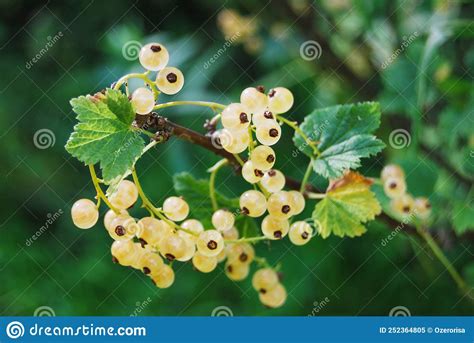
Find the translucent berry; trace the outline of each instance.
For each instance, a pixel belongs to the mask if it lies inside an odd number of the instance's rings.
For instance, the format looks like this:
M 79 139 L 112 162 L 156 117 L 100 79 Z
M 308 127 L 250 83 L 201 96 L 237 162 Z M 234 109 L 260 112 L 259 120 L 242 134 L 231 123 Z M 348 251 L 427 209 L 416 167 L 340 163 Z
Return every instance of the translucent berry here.
M 400 179 L 404 179 L 405 175 L 402 169 L 397 165 L 393 164 L 389 164 L 384 167 L 381 172 L 381 178 L 382 182 L 385 182 L 388 178 L 392 178 L 392 177 Z
M 162 45 L 158 43 L 150 43 L 143 46 L 139 54 L 139 60 L 142 66 L 146 69 L 153 71 L 157 71 L 163 68 L 167 65 L 169 59 L 169 55 L 167 49 Z
M 224 239 L 227 240 L 236 240 L 239 238 L 239 234 L 238 230 L 234 227 L 231 227 L 233 228 L 221 232 Z
M 287 293 L 284 287 L 279 283 L 275 287 L 268 291 L 264 293 L 259 293 L 259 298 L 262 303 L 263 304 L 271 308 L 277 308 L 282 306 L 285 302 L 287 297 Z
M 276 144 L 279 140 L 281 136 L 281 128 L 279 124 L 275 121 L 270 121 L 256 127 L 256 135 L 257 139 L 261 144 L 269 146 Z
M 252 278 L 252 285 L 254 289 L 260 293 L 265 293 L 272 289 L 279 284 L 279 278 L 277 273 L 273 269 L 269 268 L 264 268 L 257 270 L 254 274 Z
M 292 243 L 299 246 L 308 243 L 312 237 L 313 233 L 313 229 L 309 223 L 303 221 L 299 221 L 294 223 L 293 223 L 290 228 L 289 234 L 289 238 Z
M 240 197 L 240 208 L 242 213 L 251 217 L 259 217 L 264 214 L 267 208 L 267 201 L 265 197 L 260 191 L 250 190 L 243 193 Z
M 111 225 L 114 219 L 115 219 L 120 216 L 125 217 L 130 217 L 127 211 L 125 210 L 121 210 L 119 211 L 121 212 L 117 213 L 110 209 L 110 210 L 107 211 L 104 217 L 104 226 L 108 231 L 113 229 Z
M 264 145 L 260 145 L 253 150 L 250 155 L 250 159 L 255 167 L 263 171 L 266 171 L 272 168 L 274 164 L 276 159 L 276 155 L 273 149 L 269 147 Z
M 174 282 L 175 278 L 175 275 L 173 269 L 168 265 L 164 264 L 156 273 L 150 275 L 152 280 L 158 288 L 167 288 L 171 286 Z
M 287 219 L 281 218 L 271 215 L 267 215 L 263 220 L 261 224 L 262 234 L 263 232 L 264 236 L 272 240 L 277 240 L 281 239 L 287 235 L 289 230 L 289 223 Z
M 415 204 L 413 199 L 411 195 L 407 194 L 403 194 L 402 196 L 392 199 L 391 204 L 392 209 L 402 215 L 407 216 L 405 215 L 410 215 L 414 209 Z
M 192 260 L 193 266 L 199 271 L 203 273 L 208 273 L 212 271 L 216 268 L 218 262 L 217 261 L 217 257 L 215 256 L 206 256 L 198 252 L 193 256 Z
M 197 249 L 202 255 L 209 256 L 217 256 L 224 248 L 224 240 L 221 233 L 216 230 L 206 230 L 200 234 L 196 242 Z
M 266 124 L 267 123 L 272 123 L 276 120 L 276 116 L 270 111 L 269 110 L 265 110 L 265 111 L 253 114 L 252 119 L 253 124 L 257 126 L 261 126 Z
M 226 247 L 226 254 L 229 262 L 245 263 L 250 264 L 254 259 L 255 255 L 255 251 L 252 245 L 247 243 L 235 243 L 230 245 Z
M 237 261 L 231 262 L 227 261 L 225 267 L 225 272 L 228 278 L 234 281 L 239 281 L 243 280 L 248 276 L 250 268 L 249 269 L 249 264 L 236 262 Z
M 181 224 L 181 227 L 194 233 L 196 235 L 192 235 L 194 241 L 196 241 L 198 235 L 203 231 L 204 231 L 204 227 L 202 223 L 198 220 L 194 219 L 188 219 Z
M 128 217 L 123 217 L 119 216 L 112 221 L 111 226 L 112 230 L 108 231 L 110 235 L 114 240 L 121 241 L 126 240 L 130 240 L 134 237 L 141 234 L 142 230 L 142 226 L 136 222 L 134 218 Z
M 283 189 L 285 185 L 285 177 L 281 171 L 275 169 L 271 169 L 266 172 L 263 177 L 261 183 L 264 188 L 268 191 L 272 193 L 279 191 Z
M 126 241 L 114 241 L 111 246 L 111 253 L 115 261 L 124 266 L 130 266 L 136 263 L 137 257 L 139 256 L 138 251 L 139 253 L 137 246 L 130 240 Z
M 252 161 L 248 159 L 244 164 L 242 168 L 242 175 L 244 179 L 248 182 L 252 184 L 258 183 L 262 178 L 264 175 L 263 171 L 262 171 L 255 167 Z
M 279 191 L 270 195 L 267 202 L 268 212 L 272 215 L 279 218 L 288 218 L 293 215 L 290 196 L 288 192 L 284 191 Z
M 181 71 L 174 67 L 166 67 L 159 71 L 156 79 L 156 83 L 158 88 L 161 92 L 165 94 L 172 95 L 178 93 L 182 88 L 184 84 L 184 77 Z
M 180 236 L 176 233 L 172 234 L 162 238 L 159 243 L 159 251 L 161 255 L 170 261 L 184 257 L 187 251 L 186 241 Z
M 173 196 L 166 199 L 163 204 L 163 210 L 166 216 L 170 219 L 174 221 L 182 221 L 188 216 L 189 212 L 189 206 L 185 200 L 180 197 Z
M 215 228 L 219 231 L 225 231 L 230 229 L 234 226 L 235 218 L 233 214 L 227 210 L 223 209 L 220 209 L 213 213 L 212 219 L 212 223 L 214 227 Z
M 163 222 L 155 218 L 151 217 L 145 217 L 140 219 L 138 223 L 142 228 L 140 232 L 138 233 L 137 238 L 139 238 L 143 244 L 149 244 L 153 246 L 157 246 L 161 238 L 161 234 L 164 230 L 163 226 Z
M 153 92 L 145 87 L 141 87 L 136 89 L 132 94 L 131 101 L 133 108 L 137 114 L 144 115 L 148 114 L 152 111 L 155 104 L 155 100 Z
M 249 126 L 251 119 L 251 114 L 247 113 L 247 109 L 243 105 L 239 103 L 233 103 L 229 105 L 222 111 L 221 118 L 222 125 L 226 128 L 231 129 L 241 129 L 246 128 Z
M 428 199 L 424 197 L 417 197 L 419 198 L 415 198 L 414 207 L 415 214 L 420 218 L 423 219 L 428 219 L 431 213 L 431 205 Z
M 155 273 L 159 271 L 159 269 L 163 267 L 164 263 L 161 257 L 156 253 L 148 251 L 147 251 L 143 253 L 142 253 L 138 259 L 137 263 L 140 269 L 146 274 L 151 274 Z
M 231 153 L 236 154 L 240 153 L 247 149 L 250 141 L 249 133 L 248 133 L 247 129 L 221 129 L 218 136 L 220 144 L 225 150 Z
M 270 90 L 268 94 L 268 107 L 270 111 L 277 114 L 281 114 L 287 112 L 292 106 L 294 101 L 293 94 L 287 89 L 283 87 L 277 87 Z
M 290 201 L 290 205 L 292 209 L 292 215 L 297 215 L 301 213 L 304 210 L 305 206 L 305 199 L 302 193 L 298 191 L 289 191 Z
M 74 203 L 71 209 L 71 215 L 73 222 L 75 226 L 81 229 L 88 229 L 94 226 L 97 222 L 99 217 L 99 213 L 95 203 L 88 199 L 80 199 Z
M 196 246 L 194 238 L 194 236 L 187 233 L 183 231 L 178 231 L 178 235 L 184 240 L 185 244 L 185 251 L 183 256 L 179 258 L 175 258 L 181 262 L 185 262 L 191 260 L 194 255 L 196 251 Z
M 132 181 L 126 180 L 122 180 L 119 184 L 115 192 L 109 196 L 109 200 L 112 205 L 118 209 L 125 210 L 129 208 L 134 205 L 138 198 L 138 190 L 136 186 Z
M 404 179 L 403 178 L 395 177 L 388 177 L 385 181 L 383 187 L 384 185 L 384 191 L 387 196 L 393 199 L 402 196 L 406 191 L 406 184 Z

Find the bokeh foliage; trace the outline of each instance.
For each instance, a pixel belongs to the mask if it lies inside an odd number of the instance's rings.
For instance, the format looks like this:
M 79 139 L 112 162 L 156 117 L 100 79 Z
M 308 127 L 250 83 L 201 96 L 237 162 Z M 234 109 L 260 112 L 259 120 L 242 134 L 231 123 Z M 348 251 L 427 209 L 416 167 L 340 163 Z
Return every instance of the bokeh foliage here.
M 275 311 L 261 307 L 249 282 L 235 283 L 226 279 L 221 269 L 209 275 L 198 274 L 188 264 L 176 269 L 177 283 L 169 290 L 157 290 L 141 273 L 114 265 L 109 254 L 110 238 L 100 226 L 86 232 L 75 229 L 68 214 L 72 202 L 79 197 L 93 197 L 94 191 L 86 168 L 68 155 L 63 147 L 75 122 L 68 100 L 79 95 L 99 91 L 122 75 L 140 68 L 137 61 L 126 61 L 121 52 L 128 41 L 161 41 L 171 51 L 171 64 L 183 69 L 186 81 L 178 99 L 207 100 L 225 103 L 236 101 L 241 90 L 249 85 L 284 86 L 293 90 L 296 102 L 289 118 L 300 121 L 316 108 L 359 101 L 379 100 L 382 107 L 382 123 L 377 135 L 387 144 L 392 130 L 403 128 L 412 134 L 410 146 L 398 150 L 388 144 L 382 155 L 363 161 L 361 172 L 376 177 L 385 163 L 396 162 L 406 169 L 410 193 L 429 197 L 434 207 L 431 229 L 439 238 L 448 257 L 472 285 L 474 281 L 472 231 L 474 223 L 472 181 L 474 170 L 474 129 L 472 72 L 474 63 L 472 4 L 462 1 L 346 0 L 313 2 L 304 0 L 262 2 L 228 1 L 224 3 L 207 0 L 180 2 L 176 1 L 108 2 L 83 1 L 47 3 L 11 0 L 0 3 L 0 73 L 0 114 L 2 157 L 0 268 L 0 307 L 2 315 L 30 315 L 39 305 L 51 306 L 58 315 L 130 315 L 139 307 L 142 315 L 210 315 L 215 306 L 228 306 L 237 315 L 309 315 L 327 296 L 329 301 L 317 315 L 386 315 L 393 306 L 404 305 L 417 315 L 472 315 L 472 304 L 460 294 L 446 271 L 417 237 L 400 233 L 385 245 L 380 244 L 394 228 L 381 221 L 372 222 L 361 238 L 316 238 L 305 248 L 292 247 L 288 241 L 259 245 L 257 250 L 276 263 L 281 262 L 285 285 L 290 293 L 286 306 Z M 205 170 L 217 160 L 211 153 L 174 139 L 147 154 L 137 166 L 148 194 L 157 204 L 173 193 L 172 175 L 187 171 L 199 178 L 207 177 Z M 290 131 L 284 128 L 285 138 L 277 145 L 278 167 L 294 178 L 302 178 L 307 161 L 292 144 Z M 182 108 L 163 112 L 179 123 L 201 131 L 204 120 L 212 115 L 207 109 Z M 239 36 L 212 64 L 208 61 L 224 46 L 233 25 L 224 9 L 233 9 L 242 16 Z M 229 198 L 239 194 L 245 183 L 229 173 L 221 173 L 217 185 Z M 43 127 L 55 132 L 55 145 L 42 151 L 33 144 L 33 134 Z M 300 45 L 311 39 L 322 45 L 321 57 L 308 62 L 300 57 Z M 65 213 L 29 245 L 28 241 L 59 209 Z M 63 35 L 38 61 L 26 66 L 60 31 Z M 313 175 L 312 184 L 325 188 L 324 180 Z M 387 60 L 403 45 L 403 51 L 388 65 Z

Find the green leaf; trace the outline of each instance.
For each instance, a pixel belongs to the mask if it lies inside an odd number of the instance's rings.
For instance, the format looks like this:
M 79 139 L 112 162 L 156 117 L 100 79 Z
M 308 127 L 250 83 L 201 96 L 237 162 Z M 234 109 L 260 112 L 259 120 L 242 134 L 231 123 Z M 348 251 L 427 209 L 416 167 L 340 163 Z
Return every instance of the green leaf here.
M 70 154 L 86 164 L 95 164 L 100 163 L 103 181 L 108 184 L 130 170 L 140 155 L 144 147 L 144 141 L 138 133 L 132 129 L 131 124 L 134 118 L 128 98 L 121 92 L 108 89 L 105 95 L 99 96 L 82 96 L 71 100 L 71 104 L 79 122 L 75 127 L 65 147 Z
M 358 173 L 353 172 L 349 172 L 342 178 L 331 183 L 324 199 L 319 202 L 316 206 L 312 216 L 315 223 L 318 223 L 318 229 L 319 233 L 323 238 L 327 238 L 331 234 L 341 237 L 347 236 L 352 237 L 359 236 L 366 232 L 366 229 L 362 223 L 372 220 L 381 212 L 381 207 L 374 194 L 370 189 L 371 182 Z
M 335 106 L 317 110 L 306 117 L 300 127 L 310 140 L 316 143 L 321 155 L 313 162 L 313 168 L 315 172 L 327 178 L 336 178 L 341 176 L 345 170 L 360 168 L 360 159 L 376 154 L 384 148 L 384 143 L 371 134 L 380 126 L 380 108 L 378 103 L 370 102 L 356 104 Z M 293 140 L 298 149 L 310 157 L 314 157 L 311 149 L 299 134 L 295 133 Z
M 173 180 L 175 191 L 187 201 L 190 207 L 190 218 L 192 218 L 200 220 L 206 228 L 212 228 L 211 217 L 213 213 L 212 204 L 210 197 L 209 183 L 209 179 L 195 179 L 190 173 L 185 172 L 174 175 Z M 239 208 L 239 198 L 229 198 L 216 191 L 216 199 L 220 208 L 225 208 L 231 211 L 233 211 Z

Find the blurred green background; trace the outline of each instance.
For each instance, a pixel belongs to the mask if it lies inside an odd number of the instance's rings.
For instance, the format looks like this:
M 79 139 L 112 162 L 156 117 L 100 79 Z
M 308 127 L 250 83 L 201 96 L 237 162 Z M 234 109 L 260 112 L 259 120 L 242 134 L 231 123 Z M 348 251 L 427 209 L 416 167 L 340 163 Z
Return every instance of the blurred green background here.
M 0 315 L 31 315 L 40 306 L 50 306 L 57 315 L 210 315 L 217 306 L 226 306 L 236 315 L 387 315 L 396 305 L 408 308 L 412 315 L 473 315 L 473 302 L 461 294 L 447 272 L 416 235 L 399 234 L 387 244 L 380 243 L 395 228 L 378 219 L 370 224 L 368 233 L 358 239 L 316 238 L 307 247 L 292 247 L 288 241 L 257 245 L 257 252 L 272 262 L 280 261 L 289 296 L 286 305 L 274 311 L 262 307 L 248 280 L 238 283 L 226 279 L 221 267 L 207 276 L 194 271 L 189 264 L 176 264 L 176 283 L 168 290 L 157 290 L 143 273 L 112 264 L 109 248 L 112 241 L 101 225 L 84 232 L 73 227 L 69 214 L 71 204 L 79 198 L 95 196 L 87 168 L 67 154 L 63 147 L 76 121 L 68 102 L 73 97 L 101 90 L 126 73 L 142 70 L 136 59 L 125 50 L 132 44 L 159 41 L 170 50 L 170 64 L 184 70 L 185 88 L 172 99 L 205 100 L 226 103 L 237 101 L 241 90 L 249 85 L 286 86 L 295 94 L 295 105 L 287 116 L 298 121 L 317 107 L 368 100 L 380 100 L 384 116 L 378 134 L 388 146 L 377 158 L 363 160 L 362 173 L 376 177 L 385 163 L 396 162 L 405 167 L 410 193 L 429 197 L 435 209 L 430 229 L 451 261 L 471 286 L 474 282 L 473 234 L 474 116 L 474 92 L 473 81 L 474 53 L 472 17 L 474 6 L 470 1 L 343 0 L 307 1 L 303 0 L 250 2 L 246 1 L 73 1 L 49 2 L 5 0 L 0 3 L 0 110 L 1 138 Z M 217 157 L 202 149 L 173 139 L 149 152 L 136 166 L 146 191 L 157 204 L 173 193 L 171 175 L 186 170 L 201 178 Z M 285 129 L 286 137 L 277 145 L 278 167 L 295 178 L 302 178 L 307 162 L 304 156 L 292 157 L 291 132 Z M 160 113 L 201 132 L 204 120 L 213 114 L 207 109 L 188 107 Z M 245 185 L 239 178 L 221 173 L 217 185 L 225 194 L 237 196 Z M 316 57 L 303 55 L 300 50 L 308 40 L 318 42 Z M 410 144 L 397 143 L 390 138 L 395 129 L 405 131 Z M 313 175 L 312 182 L 324 188 L 324 181 Z M 39 231 L 39 238 L 28 240 Z M 47 135 L 38 143 L 40 133 Z

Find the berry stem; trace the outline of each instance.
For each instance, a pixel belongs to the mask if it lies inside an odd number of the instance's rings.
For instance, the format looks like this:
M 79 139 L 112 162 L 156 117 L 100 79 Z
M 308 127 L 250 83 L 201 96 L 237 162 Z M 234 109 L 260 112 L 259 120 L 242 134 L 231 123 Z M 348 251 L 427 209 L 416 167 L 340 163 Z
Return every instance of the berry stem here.
M 307 198 L 312 199 L 322 199 L 326 197 L 326 193 L 319 193 L 307 192 L 306 194 Z
M 132 171 L 132 177 L 137 188 L 140 197 L 142 201 L 144 206 L 147 210 L 155 215 L 176 229 L 180 230 L 192 235 L 196 236 L 195 233 L 182 227 L 170 220 L 163 214 L 161 210 L 155 207 L 145 194 L 139 181 L 138 176 L 134 168 Z
M 99 184 L 99 180 L 97 177 L 95 170 L 94 165 L 90 164 L 89 169 L 93 184 L 95 188 L 97 193 L 97 197 L 98 201 L 97 206 L 101 205 L 100 204 L 100 199 L 102 199 L 107 206 L 111 209 L 117 214 L 121 212 L 113 206 L 109 201 L 105 195 Z
M 417 225 L 416 228 L 418 233 L 426 242 L 431 249 L 434 254 L 443 265 L 446 269 L 459 288 L 463 295 L 467 295 L 471 300 L 474 300 L 474 294 L 472 288 L 470 288 L 462 277 L 449 260 L 435 241 L 429 231 L 421 226 Z
M 159 93 L 160 93 L 155 84 L 152 80 L 148 78 L 148 72 L 144 73 L 134 73 L 128 74 L 120 78 L 116 83 L 113 88 L 114 90 L 118 90 L 126 81 L 127 83 L 127 89 L 128 87 L 128 83 L 127 81 L 132 78 L 136 78 L 141 79 L 151 88 L 156 98 Z
M 292 121 L 289 120 L 282 116 L 277 116 L 277 119 L 290 127 L 303 138 L 306 144 L 312 148 L 313 152 L 313 153 L 317 158 L 320 154 L 320 152 L 316 146 L 315 142 L 312 141 L 301 129 L 297 124 L 296 122 Z
M 263 236 L 257 236 L 255 237 L 245 237 L 235 240 L 225 240 L 226 243 L 238 243 L 251 242 L 255 242 L 267 239 L 267 237 Z
M 248 129 L 249 139 L 249 144 L 248 149 L 249 157 L 255 146 L 254 142 L 253 135 L 252 127 L 250 125 Z
M 306 189 L 306 186 L 310 176 L 313 169 L 313 163 L 314 159 L 312 158 L 311 157 L 301 183 L 300 189 L 300 193 L 304 194 Z
M 215 187 L 215 181 L 217 173 L 222 167 L 228 163 L 229 162 L 225 159 L 221 159 L 223 160 L 218 161 L 214 166 L 208 169 L 208 172 L 210 172 L 210 180 L 209 187 L 210 197 L 212 205 L 213 211 L 217 211 L 218 209 L 218 204 L 216 196 Z
M 214 110 L 217 109 L 224 109 L 226 106 L 222 104 L 213 102 L 201 101 L 174 101 L 170 102 L 159 104 L 154 107 L 154 110 L 157 110 L 169 107 L 181 106 L 186 105 L 190 105 L 208 107 Z

